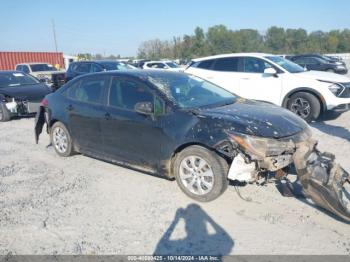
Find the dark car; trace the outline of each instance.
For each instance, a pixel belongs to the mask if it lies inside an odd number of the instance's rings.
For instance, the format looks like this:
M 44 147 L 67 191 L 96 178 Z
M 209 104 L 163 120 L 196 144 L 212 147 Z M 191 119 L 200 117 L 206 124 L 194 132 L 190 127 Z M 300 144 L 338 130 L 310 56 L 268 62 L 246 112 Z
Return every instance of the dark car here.
M 83 75 L 88 73 L 92 73 L 104 71 L 119 70 L 125 70 L 134 69 L 133 67 L 127 64 L 122 62 L 114 61 L 102 60 L 104 61 L 84 61 L 74 62 L 70 63 L 70 64 L 66 73 L 66 80 L 67 82 L 78 76 Z
M 291 56 L 288 59 L 301 66 L 307 69 L 308 70 L 325 71 L 330 72 L 341 74 L 347 74 L 348 70 L 345 63 L 342 61 L 336 61 L 336 60 L 326 56 L 324 56 L 317 54 L 306 54 L 304 55 Z
M 117 71 L 91 74 L 74 79 L 56 92 L 46 97 L 36 119 L 35 131 L 37 140 L 46 121 L 54 149 L 61 156 L 69 156 L 74 152 L 78 152 L 140 170 L 170 178 L 175 178 L 179 186 L 188 196 L 200 201 L 210 201 L 222 194 L 228 185 L 228 179 L 242 181 L 253 181 L 268 171 L 279 170 L 294 162 L 297 170 L 302 174 L 303 181 L 313 179 L 314 172 L 318 172 L 315 180 L 329 176 L 328 172 L 316 167 L 330 160 L 318 160 L 319 151 L 315 151 L 315 140 L 311 139 L 311 133 L 305 121 L 289 111 L 270 104 L 242 99 L 215 85 L 193 76 L 180 73 L 148 70 L 130 70 L 122 72 Z M 327 203 L 341 201 L 330 194 L 321 200 Z M 306 168 L 310 154 L 313 154 L 310 168 Z M 339 186 L 323 189 L 325 193 Z M 312 197 L 319 203 L 320 198 Z M 340 210 L 340 215 L 344 214 L 344 210 Z M 308 190 L 314 188 L 309 185 Z
M 0 71 L 0 121 L 3 122 L 10 120 L 14 116 L 22 116 L 34 113 L 36 113 L 38 109 L 43 98 L 48 94 L 52 92 L 52 89 L 45 84 L 40 82 L 35 78 L 25 73 L 17 71 Z

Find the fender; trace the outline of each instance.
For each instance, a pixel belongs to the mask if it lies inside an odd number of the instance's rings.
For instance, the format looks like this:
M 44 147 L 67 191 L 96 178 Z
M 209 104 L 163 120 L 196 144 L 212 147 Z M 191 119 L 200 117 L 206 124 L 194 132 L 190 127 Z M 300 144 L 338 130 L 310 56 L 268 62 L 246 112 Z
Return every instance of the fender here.
M 321 108 L 323 112 L 327 111 L 326 104 L 326 102 L 324 98 L 321 93 L 312 88 L 306 87 L 299 87 L 288 92 L 285 96 L 282 102 L 282 107 L 287 108 L 287 105 L 290 97 L 294 94 L 298 92 L 305 92 L 310 93 L 314 95 L 319 99 L 321 104 Z

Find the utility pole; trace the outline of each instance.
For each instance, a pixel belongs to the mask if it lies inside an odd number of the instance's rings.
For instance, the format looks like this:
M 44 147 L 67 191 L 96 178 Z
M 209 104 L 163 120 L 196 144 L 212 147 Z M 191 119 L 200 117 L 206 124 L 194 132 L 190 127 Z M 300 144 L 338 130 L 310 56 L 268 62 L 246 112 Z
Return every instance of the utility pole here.
M 56 37 L 56 33 L 54 19 L 52 19 L 52 26 L 54 41 L 56 53 L 58 52 L 57 41 Z

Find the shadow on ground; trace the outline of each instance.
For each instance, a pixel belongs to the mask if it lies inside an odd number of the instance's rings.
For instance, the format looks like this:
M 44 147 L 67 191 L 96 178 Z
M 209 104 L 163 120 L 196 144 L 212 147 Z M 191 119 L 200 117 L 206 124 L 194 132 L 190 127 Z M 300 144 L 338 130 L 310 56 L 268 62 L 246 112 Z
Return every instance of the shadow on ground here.
M 344 139 L 348 141 L 350 141 L 350 131 L 346 128 L 342 126 L 333 125 L 324 121 L 328 121 L 336 119 L 339 115 L 338 113 L 334 112 L 328 112 L 322 116 L 319 120 L 310 124 L 313 127 L 317 129 L 326 134 L 330 135 Z
M 214 221 L 206 212 L 202 210 L 200 206 L 196 204 L 189 204 L 186 209 L 179 208 L 176 212 L 174 219 L 164 234 L 159 241 L 154 252 L 154 255 L 204 255 L 228 255 L 231 251 L 234 245 L 234 241 L 225 230 Z M 185 224 L 186 237 L 179 239 L 172 239 L 172 235 L 176 227 L 182 218 Z M 210 233 L 208 230 L 208 225 L 213 229 L 214 233 Z
M 325 214 L 340 222 L 350 225 L 350 222 L 346 221 L 329 211 L 313 203 L 313 201 L 307 197 L 304 193 L 303 188 L 299 179 L 297 179 L 294 181 L 289 183 L 284 180 L 277 180 L 275 181 L 275 185 L 277 189 L 281 194 L 281 197 L 286 197 L 295 198 L 304 204 L 316 209 L 320 212 Z M 294 165 L 292 165 L 288 173 L 293 176 L 297 177 L 296 171 Z

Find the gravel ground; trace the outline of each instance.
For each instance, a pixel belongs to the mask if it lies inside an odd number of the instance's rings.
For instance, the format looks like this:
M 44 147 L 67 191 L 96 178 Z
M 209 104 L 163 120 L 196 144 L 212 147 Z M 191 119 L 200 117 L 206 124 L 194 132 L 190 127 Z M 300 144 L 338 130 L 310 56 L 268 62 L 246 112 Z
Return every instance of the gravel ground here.
M 47 147 L 49 140 L 47 135 L 42 135 L 40 143 L 35 146 L 33 134 L 33 117 L 0 124 L 0 254 L 95 254 L 150 254 L 154 253 L 187 254 L 193 253 L 204 254 L 350 254 L 350 226 L 334 218 L 304 201 L 293 198 L 285 198 L 280 195 L 272 183 L 265 186 L 244 186 L 240 191 L 243 197 L 249 197 L 252 201 L 248 202 L 239 198 L 232 185 L 217 201 L 206 203 L 195 203 L 181 192 L 176 183 L 80 155 L 67 158 L 60 158 L 51 147 Z M 335 153 L 338 160 L 346 169 L 350 171 L 350 112 L 335 119 L 329 115 L 320 122 L 313 124 L 314 135 L 319 141 L 320 148 Z

